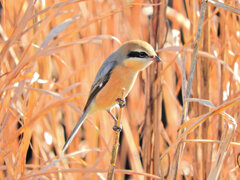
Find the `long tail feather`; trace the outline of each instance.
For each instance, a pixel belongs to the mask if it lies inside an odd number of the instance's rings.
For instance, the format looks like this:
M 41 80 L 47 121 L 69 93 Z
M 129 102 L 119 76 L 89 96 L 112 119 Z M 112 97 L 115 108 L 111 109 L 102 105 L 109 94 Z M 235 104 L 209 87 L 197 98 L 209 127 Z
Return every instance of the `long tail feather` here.
M 61 153 L 62 156 L 72 141 L 76 134 L 86 118 L 87 118 L 88 112 L 88 110 L 84 111 L 84 112 L 74 128 L 70 135 L 70 136 L 65 144 Z

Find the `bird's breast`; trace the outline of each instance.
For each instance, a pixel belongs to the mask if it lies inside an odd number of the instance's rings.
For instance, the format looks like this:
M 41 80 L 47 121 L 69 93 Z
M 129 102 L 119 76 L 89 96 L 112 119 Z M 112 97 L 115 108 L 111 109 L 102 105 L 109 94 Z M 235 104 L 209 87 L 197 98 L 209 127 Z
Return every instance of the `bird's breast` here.
M 117 103 L 116 99 L 122 97 L 122 89 L 125 88 L 124 98 L 125 97 L 126 97 L 132 88 L 135 81 L 138 73 L 137 71 L 133 71 L 125 66 L 121 65 L 117 65 L 114 69 L 111 74 L 109 80 L 106 84 L 99 92 L 96 96 L 95 101 L 94 99 L 94 104 L 97 109 L 108 109 L 115 105 Z

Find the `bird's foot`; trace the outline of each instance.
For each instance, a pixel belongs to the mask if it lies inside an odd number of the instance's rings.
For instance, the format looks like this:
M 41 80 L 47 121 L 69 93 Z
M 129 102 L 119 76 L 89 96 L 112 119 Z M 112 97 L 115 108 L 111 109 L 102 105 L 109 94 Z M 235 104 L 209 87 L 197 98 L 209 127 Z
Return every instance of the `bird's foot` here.
M 119 132 L 123 131 L 122 130 L 122 125 L 118 126 L 116 124 L 113 126 L 113 130 Z
M 117 98 L 116 100 L 118 103 L 121 109 L 122 108 L 125 106 L 126 106 L 126 102 L 124 98 L 124 100 L 120 98 Z

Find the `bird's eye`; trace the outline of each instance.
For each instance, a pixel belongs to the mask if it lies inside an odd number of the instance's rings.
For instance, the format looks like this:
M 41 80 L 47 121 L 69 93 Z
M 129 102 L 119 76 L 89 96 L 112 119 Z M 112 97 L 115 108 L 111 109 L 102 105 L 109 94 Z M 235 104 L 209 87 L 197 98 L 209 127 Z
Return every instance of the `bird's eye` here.
M 140 56 L 143 57 L 149 57 L 147 56 L 149 55 L 144 52 L 140 52 Z
M 134 51 L 130 51 L 128 54 L 129 59 L 131 57 L 135 57 L 142 58 L 149 57 L 147 53 L 142 51 L 143 52 Z

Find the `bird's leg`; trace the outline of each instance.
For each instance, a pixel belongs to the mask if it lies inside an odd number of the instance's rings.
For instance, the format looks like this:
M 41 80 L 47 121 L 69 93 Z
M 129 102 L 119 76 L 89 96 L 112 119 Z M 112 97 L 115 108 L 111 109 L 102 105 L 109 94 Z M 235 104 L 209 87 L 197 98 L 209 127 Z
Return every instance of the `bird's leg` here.
M 117 122 L 118 120 L 113 114 L 110 110 L 107 110 L 107 111 L 114 120 L 115 121 L 115 125 L 113 127 L 114 132 L 115 131 L 119 131 L 119 133 L 122 129 L 122 124 L 119 128 L 117 125 Z
M 115 123 L 116 124 L 118 120 L 117 119 L 110 110 L 107 110 L 107 111 L 113 119 L 114 119 Z

